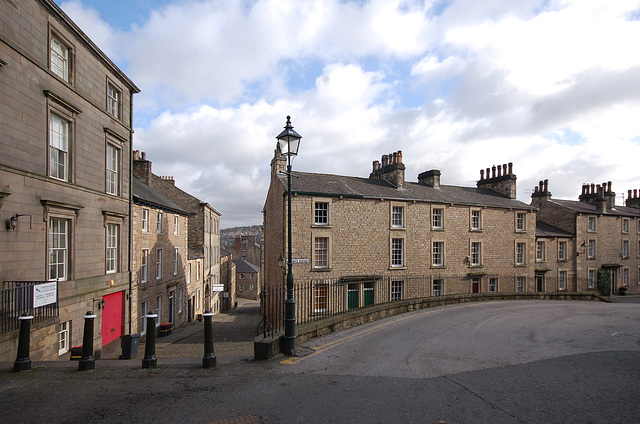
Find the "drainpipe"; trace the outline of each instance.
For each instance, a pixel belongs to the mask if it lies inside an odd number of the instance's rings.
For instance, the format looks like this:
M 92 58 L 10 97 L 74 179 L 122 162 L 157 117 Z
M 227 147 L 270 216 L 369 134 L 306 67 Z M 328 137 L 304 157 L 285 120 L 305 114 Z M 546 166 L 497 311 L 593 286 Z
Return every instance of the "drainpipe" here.
M 132 178 L 133 156 L 133 94 L 133 90 L 130 90 L 130 101 L 129 122 L 131 127 L 130 134 L 129 165 L 129 191 L 128 195 L 129 199 L 129 217 L 128 221 L 129 227 L 129 238 L 128 247 L 129 269 L 128 268 L 129 281 L 128 317 L 128 333 L 132 334 L 132 268 L 133 264 L 132 255 L 132 245 L 133 241 L 132 228 L 132 215 L 133 211 L 132 192 Z

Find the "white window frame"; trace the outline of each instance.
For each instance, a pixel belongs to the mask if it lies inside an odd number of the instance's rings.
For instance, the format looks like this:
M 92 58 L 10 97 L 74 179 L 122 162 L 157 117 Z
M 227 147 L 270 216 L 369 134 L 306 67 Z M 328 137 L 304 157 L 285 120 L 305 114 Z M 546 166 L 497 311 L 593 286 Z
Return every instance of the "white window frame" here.
M 182 313 L 183 307 L 183 287 L 180 287 L 178 291 L 178 312 L 179 314 Z
M 69 181 L 70 161 L 71 127 L 71 122 L 61 115 L 55 112 L 49 112 L 49 146 L 48 150 L 49 166 L 48 176 L 52 178 L 63 181 Z
M 592 269 L 588 269 L 588 288 L 591 289 L 596 288 L 597 278 L 597 274 L 596 270 Z
M 122 103 L 122 92 L 116 85 L 109 81 L 107 83 L 107 113 L 114 118 L 119 120 L 121 119 L 122 111 L 121 107 Z
M 390 245 L 390 264 L 392 268 L 400 268 L 405 267 L 405 239 L 400 237 L 392 237 Z
M 404 206 L 392 205 L 391 208 L 391 228 L 405 228 L 405 223 L 404 213 L 405 209 Z
M 162 295 L 157 295 L 156 300 L 156 306 L 157 306 L 156 310 L 157 318 L 156 323 L 156 327 L 158 327 L 161 325 L 162 317 Z
M 112 144 L 107 142 L 106 149 L 106 194 L 119 195 L 119 175 L 120 153 L 120 149 Z
M 470 215 L 470 229 L 473 231 L 478 231 L 482 229 L 482 217 L 481 210 L 476 209 L 472 209 Z
M 567 251 L 568 243 L 565 241 L 559 241 L 558 244 L 558 260 L 561 261 L 566 261 L 567 259 Z
M 162 277 L 162 271 L 163 253 L 163 249 L 161 248 L 157 248 L 156 251 L 156 280 L 160 280 Z
M 630 222 L 628 218 L 623 218 L 622 221 L 622 233 L 624 234 L 628 234 L 629 232 Z
M 70 325 L 71 321 L 67 321 L 62 323 L 61 321 L 58 333 L 59 333 L 58 347 L 58 351 L 59 357 L 69 351 L 70 341 L 69 337 L 70 335 Z
M 517 276 L 516 279 L 516 292 L 520 293 L 525 292 L 526 288 L 526 277 L 522 276 Z
M 174 215 L 174 235 L 178 235 L 179 233 L 179 219 L 178 215 Z
M 526 231 L 527 227 L 526 224 L 526 218 L 527 214 L 524 212 L 516 212 L 516 231 L 518 232 L 522 232 Z
M 66 41 L 56 34 L 50 34 L 50 71 L 67 83 L 71 83 L 71 65 L 72 49 Z
M 316 269 L 329 269 L 329 237 L 325 236 L 318 236 L 314 238 L 314 250 L 313 267 Z
M 480 242 L 473 242 L 472 240 L 470 248 L 470 265 L 473 266 L 481 266 L 482 264 L 482 243 Z
M 536 244 L 536 262 L 542 262 L 546 261 L 546 245 L 545 241 L 537 241 Z
M 141 223 L 142 231 L 145 232 L 149 232 L 149 210 L 143 208 L 142 211 Z
M 431 263 L 432 267 L 444 267 L 445 263 L 445 241 L 432 241 L 432 252 L 431 259 L 432 257 Z
M 162 227 L 163 213 L 159 211 L 158 213 L 157 211 L 157 234 L 162 234 Z
M 526 265 L 526 243 L 522 242 L 516 242 L 516 252 L 515 262 L 517 266 L 524 265 Z
M 330 222 L 329 209 L 329 201 L 314 201 L 314 225 L 319 226 L 328 226 Z
M 587 249 L 587 258 L 590 259 L 595 259 L 597 254 L 597 247 L 596 240 L 594 239 L 590 239 L 588 240 Z
M 568 271 L 559 271 L 558 276 L 558 289 L 559 291 L 563 291 L 567 290 Z
M 180 248 L 176 247 L 174 249 L 174 258 L 173 262 L 174 262 L 173 270 L 173 274 L 174 276 L 178 274 L 178 265 L 179 253 L 179 249 Z
M 597 230 L 597 220 L 595 216 L 588 216 L 587 219 L 588 223 L 587 230 L 589 232 L 596 232 Z
M 143 336 L 146 334 L 147 330 L 147 321 L 146 314 L 147 316 L 149 310 L 148 307 L 148 301 L 142 301 L 140 305 L 140 317 L 142 322 L 141 324 L 140 331 L 140 335 Z
M 116 273 L 118 269 L 118 240 L 119 226 L 116 224 L 107 223 L 106 226 L 106 274 Z
M 431 223 L 432 225 L 432 229 L 436 229 L 439 230 L 444 229 L 444 208 L 433 208 L 432 211 L 432 218 Z
M 148 275 L 149 267 L 148 269 L 149 261 L 149 249 L 142 249 L 141 252 L 141 265 L 140 270 L 141 276 L 140 274 L 141 283 L 145 283 L 148 282 L 148 278 L 149 274 Z
M 392 301 L 396 301 L 403 300 L 404 298 L 404 281 L 402 280 L 392 280 L 391 282 L 390 293 L 390 300 Z
M 627 240 L 623 240 L 622 243 L 622 248 L 621 255 L 623 259 L 628 259 L 629 257 L 629 241 Z
M 629 268 L 623 268 L 623 275 L 622 282 L 622 286 L 628 287 L 629 285 L 629 281 L 630 277 Z
M 48 222 L 48 257 L 47 264 L 48 268 L 47 275 L 49 280 L 65 281 L 69 279 L 70 268 L 71 226 L 71 220 L 65 218 L 51 217 Z

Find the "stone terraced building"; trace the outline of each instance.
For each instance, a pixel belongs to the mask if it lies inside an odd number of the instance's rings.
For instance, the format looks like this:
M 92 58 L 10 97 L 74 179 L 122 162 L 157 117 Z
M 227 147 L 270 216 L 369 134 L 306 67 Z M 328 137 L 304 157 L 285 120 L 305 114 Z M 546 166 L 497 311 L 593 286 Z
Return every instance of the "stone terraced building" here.
M 89 310 L 95 314 L 95 357 L 106 356 L 120 350 L 120 336 L 131 331 L 129 231 L 131 141 L 132 137 L 132 96 L 140 90 L 87 36 L 52 0 L 6 0 L 0 2 L 0 129 L 0 220 L 3 226 L 0 241 L 0 279 L 4 296 L 0 306 L 0 360 L 12 361 L 16 358 L 17 331 L 13 326 L 15 315 L 33 306 L 33 284 L 53 282 L 55 303 L 33 309 L 31 358 L 35 360 L 68 359 L 71 346 L 82 344 L 83 316 Z

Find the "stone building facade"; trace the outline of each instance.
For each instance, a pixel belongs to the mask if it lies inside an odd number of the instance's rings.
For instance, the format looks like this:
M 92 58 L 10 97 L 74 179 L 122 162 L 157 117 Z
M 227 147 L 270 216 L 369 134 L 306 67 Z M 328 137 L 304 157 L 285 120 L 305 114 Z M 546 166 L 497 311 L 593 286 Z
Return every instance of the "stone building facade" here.
M 550 224 L 563 231 L 567 235 L 557 240 L 565 240 L 568 245 L 568 257 L 563 268 L 549 270 L 560 279 L 562 270 L 567 272 L 568 290 L 583 291 L 597 291 L 597 274 L 600 269 L 611 273 L 612 293 L 616 293 L 621 286 L 627 287 L 628 293 L 640 293 L 640 206 L 630 191 L 626 206 L 616 205 L 616 195 L 610 183 L 583 185 L 578 201 L 553 199 L 548 187 L 548 180 L 540 182 L 532 195 L 531 205 L 537 208 L 539 221 Z
M 311 302 L 310 312 L 321 310 L 316 304 L 326 301 L 322 286 L 327 282 L 343 283 L 345 292 L 352 291 L 354 304 L 362 305 L 373 300 L 377 303 L 410 297 L 480 292 L 513 292 L 532 291 L 534 287 L 536 208 L 515 199 L 516 177 L 510 164 L 483 170 L 475 188 L 440 185 L 440 170 L 433 170 L 421 173 L 417 182 L 407 182 L 404 177 L 405 169 L 400 151 L 382 157 L 382 162 L 375 161 L 369 178 L 295 172 L 292 184 L 292 237 L 293 271 L 296 282 L 308 282 L 313 291 L 299 300 L 299 309 L 304 309 L 303 302 Z M 286 208 L 286 192 L 285 157 L 276 149 L 272 165 L 271 182 L 265 205 L 265 256 L 264 279 L 266 287 L 283 287 L 285 279 L 277 259 L 287 257 L 285 224 Z M 413 278 L 421 278 L 421 284 L 409 284 Z M 383 287 L 378 283 L 382 278 L 389 287 Z
M 188 230 L 187 224 L 190 213 L 134 176 L 133 181 L 132 246 L 132 277 L 134 288 L 132 292 L 132 303 L 135 307 L 132 314 L 132 320 L 134 324 L 134 332 L 144 336 L 147 332 L 145 315 L 151 312 L 157 313 L 158 317 L 156 321 L 157 326 L 168 324 L 173 328 L 195 320 L 195 313 L 192 298 L 197 293 L 197 289 L 187 274 Z
M 0 131 L 0 218 L 3 234 L 0 238 L 0 279 L 5 290 L 15 286 L 17 281 L 57 281 L 57 316 L 47 322 L 33 323 L 32 360 L 68 358 L 70 347 L 82 343 L 83 317 L 89 310 L 96 314 L 94 347 L 97 358 L 120 350 L 120 336 L 131 331 L 130 311 L 129 242 L 130 157 L 132 130 L 132 96 L 140 90 L 76 25 L 52 0 L 0 1 Z M 0 360 L 15 360 L 17 331 L 0 333 Z
M 159 176 L 152 173 L 152 162 L 146 159 L 146 153 L 135 151 L 133 159 L 133 174 L 190 213 L 188 220 L 188 260 L 190 275 L 194 278 L 193 283 L 197 285 L 194 302 L 196 313 L 202 313 L 207 310 L 216 313 L 220 312 L 223 302 L 224 294 L 220 278 L 220 222 L 221 214 L 207 203 L 176 187 L 173 177 Z
M 229 293 L 223 297 L 222 310 L 225 311 L 235 308 L 237 294 L 236 271 L 236 267 L 232 259 L 232 253 L 223 247 L 221 247 L 220 262 L 221 283 L 224 285 L 224 293 Z
M 236 267 L 237 289 L 236 287 L 238 297 L 255 300 L 259 299 L 261 289 L 260 282 L 260 268 L 256 265 L 243 260 L 234 260 L 233 262 Z

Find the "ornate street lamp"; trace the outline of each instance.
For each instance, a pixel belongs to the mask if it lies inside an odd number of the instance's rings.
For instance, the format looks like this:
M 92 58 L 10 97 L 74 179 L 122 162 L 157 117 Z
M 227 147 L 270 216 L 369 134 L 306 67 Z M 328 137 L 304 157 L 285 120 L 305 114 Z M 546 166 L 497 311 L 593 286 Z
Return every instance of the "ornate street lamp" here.
M 292 170 L 291 165 L 292 157 L 297 155 L 301 137 L 297 132 L 293 130 L 289 116 L 287 116 L 287 121 L 283 131 L 277 137 L 280 152 L 287 156 L 287 172 L 288 218 L 288 231 L 287 235 L 288 245 L 288 257 L 287 264 L 288 268 L 287 277 L 287 293 L 285 303 L 285 331 L 283 349 L 283 354 L 290 356 L 294 355 L 295 351 L 296 327 L 294 289 L 294 280 L 292 270 L 292 225 L 291 220 L 292 210 L 291 181 Z

